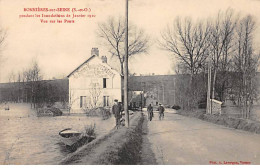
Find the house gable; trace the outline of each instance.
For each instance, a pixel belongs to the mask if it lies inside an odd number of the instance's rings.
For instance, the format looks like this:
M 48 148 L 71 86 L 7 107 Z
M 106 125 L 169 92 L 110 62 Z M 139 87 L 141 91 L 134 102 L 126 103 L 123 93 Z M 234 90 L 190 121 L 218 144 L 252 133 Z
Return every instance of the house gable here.
M 111 68 L 107 63 L 103 63 L 101 59 L 98 56 L 94 55 L 87 60 L 72 72 L 68 75 L 68 78 L 72 77 L 77 78 L 81 76 L 84 77 L 89 77 L 108 78 L 113 78 L 116 74 L 119 75 L 120 75 L 117 71 Z

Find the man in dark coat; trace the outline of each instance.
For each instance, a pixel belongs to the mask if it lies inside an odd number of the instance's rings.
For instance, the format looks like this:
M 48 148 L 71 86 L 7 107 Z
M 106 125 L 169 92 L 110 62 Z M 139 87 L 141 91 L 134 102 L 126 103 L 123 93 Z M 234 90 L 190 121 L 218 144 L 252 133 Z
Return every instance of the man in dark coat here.
M 147 106 L 148 116 L 148 120 L 150 120 L 151 122 L 153 115 L 153 108 L 151 104 L 149 104 L 148 108 Z
M 165 110 L 163 106 L 160 104 L 159 105 L 158 109 L 159 111 L 159 118 L 160 120 L 164 118 L 164 110 Z
M 113 106 L 112 107 L 112 113 L 114 114 L 116 121 L 116 129 L 118 129 L 120 125 L 120 120 L 122 116 L 121 113 L 121 107 L 118 103 L 118 100 L 116 99 L 113 101 L 115 102 Z

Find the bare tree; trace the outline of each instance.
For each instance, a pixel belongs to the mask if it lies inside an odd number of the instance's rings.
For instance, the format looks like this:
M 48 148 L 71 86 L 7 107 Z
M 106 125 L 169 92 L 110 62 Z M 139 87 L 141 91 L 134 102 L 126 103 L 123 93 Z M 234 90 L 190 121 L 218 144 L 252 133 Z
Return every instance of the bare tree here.
M 202 65 L 207 58 L 208 50 L 209 42 L 208 44 L 210 29 L 209 25 L 201 22 L 194 24 L 192 23 L 191 19 L 187 18 L 183 20 L 179 18 L 174 20 L 173 26 L 168 26 L 165 31 L 161 32 L 161 40 L 158 42 L 161 48 L 170 52 L 174 54 L 179 59 L 181 63 L 189 69 L 191 75 L 198 73 Z
M 20 102 L 23 100 L 24 100 L 25 85 L 24 81 L 25 82 L 24 76 L 23 76 L 24 74 L 19 72 L 15 73 L 13 72 L 15 71 L 11 71 L 8 76 L 9 78 L 9 96 L 8 96 L 10 101 L 17 102 L 19 103 Z
M 2 28 L 0 26 L 0 53 L 2 51 L 2 47 L 6 38 L 6 31 Z M 1 55 L 0 54 L 0 56 L 1 56 Z
M 31 108 L 33 107 L 36 108 L 36 106 L 37 100 L 36 100 L 38 92 L 39 92 L 39 87 L 38 87 L 40 83 L 38 81 L 42 80 L 42 78 L 41 74 L 40 69 L 37 62 L 35 61 L 33 61 L 32 67 L 28 69 L 28 70 L 24 72 L 24 76 L 26 80 L 26 82 L 29 88 L 30 92 L 29 91 L 30 96 Z
M 79 98 L 78 97 L 74 98 L 74 93 L 70 88 L 69 95 L 69 99 L 68 106 L 69 113 L 70 115 L 71 111 L 73 105 Z
M 219 12 L 217 16 L 214 20 L 211 26 L 210 33 L 210 50 L 211 52 L 209 53 L 213 63 L 213 74 L 212 93 L 212 97 L 214 100 L 215 96 L 215 89 L 217 74 L 218 70 L 221 70 L 223 73 L 221 78 L 223 79 L 226 78 L 226 72 L 228 67 L 228 63 L 230 59 L 231 55 L 228 53 L 232 52 L 232 45 L 234 33 L 234 30 L 236 26 L 237 21 L 237 17 L 234 16 L 234 14 L 233 10 L 229 9 L 228 10 L 223 13 L 224 12 Z M 223 80 L 223 85 L 225 85 L 225 80 Z
M 159 40 L 159 44 L 161 48 L 168 51 L 178 58 L 179 62 L 183 69 L 188 69 L 190 76 L 189 92 L 193 95 L 189 96 L 189 101 L 190 101 L 188 106 L 193 106 L 190 104 L 194 97 L 192 92 L 194 91 L 193 84 L 193 79 L 194 75 L 198 73 L 201 69 L 207 57 L 208 53 L 209 42 L 210 28 L 209 24 L 201 22 L 193 23 L 191 19 L 187 18 L 183 20 L 178 17 L 174 21 L 172 26 L 168 26 L 161 34 L 161 40 Z
M 123 68 L 125 57 L 124 43 L 125 35 L 126 30 L 124 24 L 124 20 L 121 18 L 116 19 L 112 17 L 105 22 L 98 24 L 98 30 L 97 34 L 104 42 L 112 56 L 117 58 L 120 64 L 120 72 L 122 76 L 121 81 L 123 83 Z M 149 46 L 148 41 L 149 43 L 149 37 L 145 35 L 143 30 L 137 28 L 136 26 L 130 25 L 128 31 L 128 36 L 129 41 L 128 46 L 128 54 L 129 58 L 133 57 L 134 55 L 147 52 Z M 123 86 L 121 86 L 121 89 L 123 89 Z
M 6 39 L 6 32 L 3 28 L 2 29 L 0 24 L 0 26 L 0 67 L 2 67 L 3 59 L 3 57 L 2 52 L 4 43 Z M 0 70 L 0 81 L 1 79 L 1 68 Z
M 24 94 L 23 96 L 24 92 L 24 88 L 23 90 L 24 82 L 23 73 L 19 72 L 18 72 L 17 76 L 16 81 L 18 84 L 17 88 L 18 86 L 18 94 L 17 92 L 18 96 L 17 99 L 19 103 L 22 101 L 23 101 Z
M 249 118 L 252 108 L 253 102 L 255 98 L 256 95 L 255 95 L 257 87 L 256 82 L 256 74 L 258 66 L 259 58 L 259 54 L 256 54 L 254 49 L 253 42 L 253 38 L 255 27 L 255 22 L 252 16 L 247 16 L 240 20 L 237 30 L 236 28 L 237 42 L 236 46 L 237 48 L 234 58 L 235 71 L 238 73 L 238 99 L 239 104 L 242 109 L 242 117 L 247 118 Z
M 10 91 L 10 96 L 9 94 L 10 101 L 15 102 L 16 102 L 16 93 L 17 95 L 16 90 L 16 85 L 15 84 L 16 80 L 16 76 L 14 72 L 12 72 L 14 71 L 10 72 L 9 76 L 8 74 L 9 79 Z
M 101 89 L 99 83 L 91 83 L 90 86 L 89 93 L 90 91 L 91 104 L 90 104 L 92 108 L 96 108 L 98 105 L 99 100 L 101 93 Z

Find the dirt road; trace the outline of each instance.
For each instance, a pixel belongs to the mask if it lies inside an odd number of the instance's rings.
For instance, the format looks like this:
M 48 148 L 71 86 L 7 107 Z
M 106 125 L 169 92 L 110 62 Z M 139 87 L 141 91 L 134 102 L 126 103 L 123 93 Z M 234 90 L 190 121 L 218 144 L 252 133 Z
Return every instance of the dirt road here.
M 158 113 L 155 113 L 153 120 L 148 122 L 148 130 L 147 137 L 151 145 L 152 150 L 155 155 L 157 164 L 260 164 L 260 135 L 248 132 L 233 129 L 203 121 L 195 118 L 191 118 L 179 115 L 171 111 L 172 112 L 166 111 L 164 120 L 158 120 Z

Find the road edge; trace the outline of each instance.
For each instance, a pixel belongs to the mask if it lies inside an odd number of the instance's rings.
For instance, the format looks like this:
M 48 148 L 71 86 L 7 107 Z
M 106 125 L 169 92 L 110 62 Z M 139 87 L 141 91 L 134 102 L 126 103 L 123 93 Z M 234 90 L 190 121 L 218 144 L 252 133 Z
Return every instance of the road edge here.
M 235 118 L 227 116 L 221 115 L 217 115 L 211 114 L 213 115 L 207 114 L 204 113 L 206 112 L 201 112 L 193 111 L 195 112 L 178 111 L 177 114 L 190 117 L 197 118 L 204 121 L 210 122 L 215 124 L 222 125 L 227 127 L 245 131 L 254 133 L 259 134 L 260 134 L 260 122 L 247 119 L 239 118 Z

